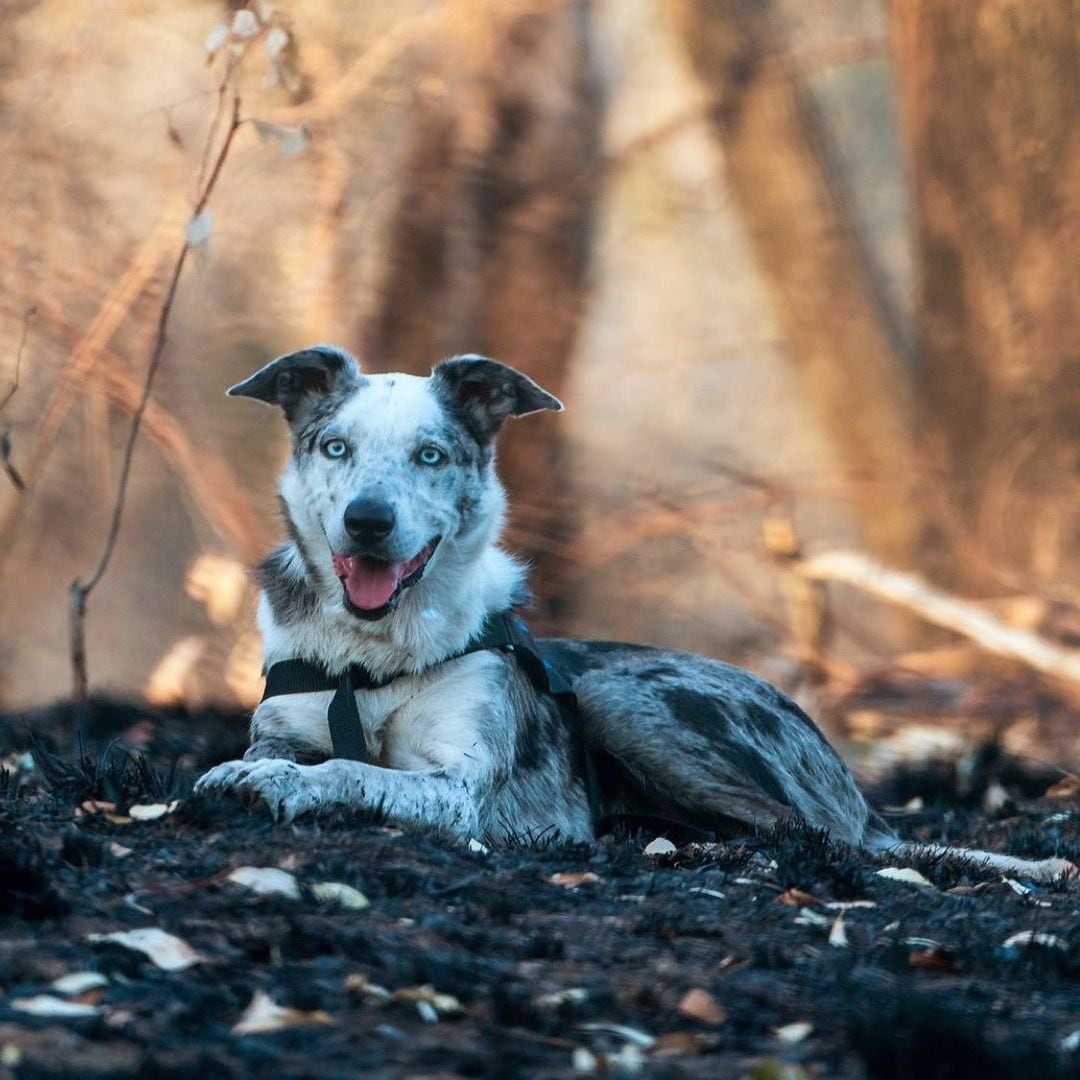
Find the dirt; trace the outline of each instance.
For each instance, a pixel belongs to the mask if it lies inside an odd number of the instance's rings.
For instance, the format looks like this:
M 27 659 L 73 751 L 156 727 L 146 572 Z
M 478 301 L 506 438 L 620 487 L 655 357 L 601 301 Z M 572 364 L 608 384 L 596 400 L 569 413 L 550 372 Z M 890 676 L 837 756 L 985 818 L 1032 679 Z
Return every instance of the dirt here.
M 906 861 L 930 882 L 922 886 L 877 875 L 891 861 L 844 849 L 797 823 L 745 843 L 685 846 L 667 854 L 644 854 L 652 835 L 622 836 L 595 844 L 476 852 L 370 821 L 341 819 L 274 826 L 258 808 L 186 801 L 154 821 L 131 820 L 131 808 L 181 799 L 200 769 L 243 750 L 244 718 L 210 712 L 151 714 L 137 707 L 99 703 L 83 766 L 66 763 L 67 719 L 63 709 L 0 720 L 0 750 L 9 766 L 0 791 L 0 1075 L 96 1077 L 245 1076 L 559 1077 L 589 1073 L 797 1080 L 804 1077 L 1080 1077 L 1080 992 L 1080 886 L 1039 885 L 923 858 Z M 1049 780 L 992 752 L 960 768 L 939 765 L 892 776 L 877 794 L 884 803 L 923 799 L 892 819 L 902 835 L 1039 857 L 1058 855 L 1080 862 L 1080 801 L 1074 796 L 1033 798 Z M 141 952 L 90 936 L 157 926 L 190 946 L 198 958 L 183 970 L 164 970 Z M 89 970 L 108 979 L 81 997 L 91 1016 L 32 1016 L 18 1006 L 39 995 L 64 996 L 49 985 L 60 976 Z M 282 868 L 295 879 L 300 896 L 260 895 L 226 877 L 240 866 Z M 286 1010 L 293 1026 L 248 1035 L 234 1030 L 259 992 Z M 352 886 L 370 905 L 358 910 L 316 896 L 312 887 L 328 881 Z

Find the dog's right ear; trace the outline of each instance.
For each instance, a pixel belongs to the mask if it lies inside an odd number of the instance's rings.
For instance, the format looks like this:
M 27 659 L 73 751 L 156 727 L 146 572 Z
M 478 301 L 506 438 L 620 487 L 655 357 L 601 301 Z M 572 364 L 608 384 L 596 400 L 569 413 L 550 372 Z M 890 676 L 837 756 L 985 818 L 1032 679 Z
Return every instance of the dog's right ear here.
M 227 395 L 248 397 L 281 407 L 290 424 L 303 409 L 305 402 L 333 394 L 347 393 L 361 385 L 363 381 L 357 362 L 349 353 L 337 347 L 328 345 L 317 345 L 279 357 L 243 381 L 228 389 Z

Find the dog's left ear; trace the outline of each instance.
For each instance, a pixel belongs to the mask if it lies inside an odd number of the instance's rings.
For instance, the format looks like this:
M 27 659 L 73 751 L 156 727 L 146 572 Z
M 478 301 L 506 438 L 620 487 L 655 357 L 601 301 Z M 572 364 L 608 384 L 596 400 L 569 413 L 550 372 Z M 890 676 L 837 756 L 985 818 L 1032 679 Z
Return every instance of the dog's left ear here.
M 316 345 L 305 349 L 279 357 L 243 381 L 228 389 L 227 395 L 248 397 L 281 407 L 290 423 L 295 421 L 307 403 L 331 393 L 348 392 L 360 386 L 363 380 L 356 360 L 342 349 L 328 345 Z
M 453 403 L 477 436 L 483 440 L 492 439 L 509 417 L 518 417 L 544 410 L 562 411 L 563 404 L 527 376 L 513 368 L 488 358 L 476 355 L 462 355 L 440 362 L 433 370 L 432 381 L 435 391 Z

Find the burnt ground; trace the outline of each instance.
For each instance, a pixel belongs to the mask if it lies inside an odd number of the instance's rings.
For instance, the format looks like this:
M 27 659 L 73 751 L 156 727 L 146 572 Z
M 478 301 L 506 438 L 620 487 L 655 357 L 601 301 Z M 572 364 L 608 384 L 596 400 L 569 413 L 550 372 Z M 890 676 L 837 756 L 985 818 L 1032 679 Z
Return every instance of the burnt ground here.
M 243 751 L 244 723 L 239 716 L 156 714 L 110 704 L 97 707 L 86 763 L 79 768 L 55 756 L 67 724 L 61 711 L 0 721 L 0 751 L 9 766 L 0 790 L 0 1076 L 264 1076 L 557 1077 L 596 1071 L 662 1077 L 888 1077 L 1080 1077 L 1080 990 L 1080 886 L 1038 886 L 928 859 L 907 860 L 932 883 L 920 886 L 876 875 L 887 860 L 866 858 L 794 823 L 754 843 L 684 847 L 663 856 L 644 855 L 648 834 L 581 846 L 477 852 L 369 822 L 340 820 L 279 826 L 227 803 L 182 805 L 155 821 L 130 821 L 129 808 L 183 796 L 200 768 Z M 1038 798 L 1053 779 L 987 753 L 960 770 L 943 764 L 894 774 L 877 794 L 887 805 L 921 797 L 924 807 L 893 819 L 902 835 L 1080 862 L 1080 801 L 1073 797 Z M 142 953 L 88 936 L 155 926 L 184 940 L 201 958 L 185 970 L 162 970 Z M 31 1015 L 25 1002 L 41 995 L 63 998 L 50 984 L 61 975 L 98 972 L 109 980 L 73 999 L 88 1016 Z M 295 877 L 299 897 L 261 896 L 225 878 L 239 866 L 284 868 Z M 259 990 L 303 1024 L 247 1035 L 232 1031 Z M 311 887 L 324 881 L 350 884 L 371 902 L 363 911 L 316 899 Z M 146 756 L 129 759 L 117 745 L 102 759 L 102 748 L 118 735 Z M 31 725 L 36 733 L 35 769 L 26 770 Z M 1029 941 L 1006 943 L 1023 930 L 1045 935 Z

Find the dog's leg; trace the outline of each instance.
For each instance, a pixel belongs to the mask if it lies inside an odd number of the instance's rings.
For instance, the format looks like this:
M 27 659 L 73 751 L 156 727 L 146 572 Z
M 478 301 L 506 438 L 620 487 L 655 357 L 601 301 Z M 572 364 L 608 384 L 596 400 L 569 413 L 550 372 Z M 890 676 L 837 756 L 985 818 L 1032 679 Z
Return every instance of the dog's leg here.
M 445 769 L 418 771 L 394 770 L 343 759 L 333 759 L 318 765 L 303 765 L 281 760 L 229 762 L 212 769 L 196 784 L 196 795 L 222 790 L 264 800 L 276 820 L 289 821 L 303 814 L 338 809 L 365 808 L 399 824 L 442 829 L 465 841 L 480 832 L 479 809 L 473 793 L 479 785 L 459 770 Z
M 245 761 L 255 761 L 272 758 L 310 763 L 323 761 L 331 755 L 332 749 L 326 712 L 334 692 L 314 692 L 271 698 L 259 704 L 253 714 L 250 727 L 250 745 L 244 756 Z

